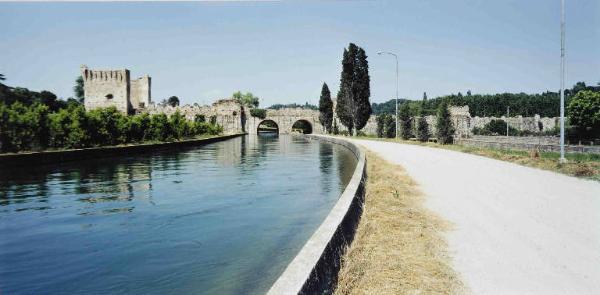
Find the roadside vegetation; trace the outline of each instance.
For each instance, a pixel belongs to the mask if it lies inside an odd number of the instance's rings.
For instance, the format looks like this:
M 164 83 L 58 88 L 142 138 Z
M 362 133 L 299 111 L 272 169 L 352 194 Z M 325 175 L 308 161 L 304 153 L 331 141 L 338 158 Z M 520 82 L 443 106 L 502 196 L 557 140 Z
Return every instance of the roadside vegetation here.
M 401 167 L 392 164 L 367 151 L 368 179 L 363 215 L 358 226 L 355 239 L 343 258 L 337 286 L 335 294 L 457 294 L 464 293 L 464 287 L 457 274 L 452 268 L 443 234 L 451 229 L 450 225 L 432 212 L 425 208 L 423 196 L 415 183 Z

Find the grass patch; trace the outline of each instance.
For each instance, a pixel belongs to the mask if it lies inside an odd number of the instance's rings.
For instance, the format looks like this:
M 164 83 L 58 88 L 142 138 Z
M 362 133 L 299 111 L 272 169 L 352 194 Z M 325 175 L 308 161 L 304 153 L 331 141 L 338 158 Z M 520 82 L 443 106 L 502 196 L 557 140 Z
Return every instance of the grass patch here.
M 566 164 L 561 164 L 558 162 L 560 154 L 556 152 L 542 152 L 502 149 L 485 148 L 468 146 L 453 144 L 455 145 L 443 145 L 435 143 L 424 143 L 416 141 L 409 141 L 391 138 L 358 137 L 358 139 L 363 139 L 384 141 L 433 147 L 440 148 L 482 156 L 505 161 L 536 168 L 552 171 L 572 176 L 590 179 L 600 181 L 600 154 L 568 153 L 565 156 L 568 160 Z
M 449 294 L 464 293 L 464 287 L 451 265 L 447 250 L 447 244 L 441 233 L 450 230 L 449 224 L 424 207 L 424 198 L 415 183 L 401 167 L 388 163 L 371 152 L 367 152 L 367 162 L 368 180 L 363 214 L 357 230 L 355 239 L 343 258 L 337 286 L 335 294 Z

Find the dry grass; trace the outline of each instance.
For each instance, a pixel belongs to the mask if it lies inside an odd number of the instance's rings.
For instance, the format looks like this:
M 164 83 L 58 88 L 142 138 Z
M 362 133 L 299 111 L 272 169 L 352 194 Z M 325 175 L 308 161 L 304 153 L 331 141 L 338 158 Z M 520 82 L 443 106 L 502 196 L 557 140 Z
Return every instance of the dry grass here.
M 463 285 L 451 266 L 446 243 L 442 235 L 446 231 L 450 229 L 449 224 L 425 208 L 423 204 L 424 198 L 414 183 L 401 167 L 386 162 L 371 152 L 367 152 L 368 166 L 368 182 L 363 215 L 357 229 L 356 238 L 344 257 L 335 294 L 449 294 L 466 293 Z

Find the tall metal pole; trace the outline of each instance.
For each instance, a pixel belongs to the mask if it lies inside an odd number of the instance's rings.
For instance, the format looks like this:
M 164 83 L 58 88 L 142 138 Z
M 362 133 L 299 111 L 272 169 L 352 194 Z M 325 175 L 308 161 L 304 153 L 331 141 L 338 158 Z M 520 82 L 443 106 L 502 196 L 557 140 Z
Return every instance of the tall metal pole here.
M 380 52 L 376 53 L 379 55 L 386 54 L 391 55 L 395 57 L 396 65 L 396 89 L 395 110 L 395 116 L 396 134 L 396 138 L 400 137 L 399 136 L 398 127 L 399 127 L 398 114 L 399 86 L 399 79 L 398 62 L 398 58 L 396 54 L 389 52 Z
M 399 82 L 398 63 L 398 59 L 396 55 L 394 53 L 394 56 L 396 60 L 396 92 L 395 111 L 395 120 L 396 128 L 395 137 L 397 138 L 399 137 L 398 126 L 399 128 L 398 119 L 398 94 Z
M 561 0 L 561 62 L 560 66 L 561 68 L 560 91 L 560 157 L 559 162 L 564 163 L 566 162 L 565 156 L 564 145 L 565 138 L 564 115 L 564 91 L 565 69 L 565 0 Z

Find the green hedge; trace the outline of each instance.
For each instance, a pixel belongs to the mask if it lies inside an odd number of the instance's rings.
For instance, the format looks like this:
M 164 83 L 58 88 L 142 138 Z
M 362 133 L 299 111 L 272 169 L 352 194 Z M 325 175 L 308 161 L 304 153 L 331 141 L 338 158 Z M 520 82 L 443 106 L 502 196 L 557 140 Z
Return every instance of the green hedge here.
M 165 141 L 178 140 L 204 134 L 220 134 L 223 128 L 215 124 L 207 123 L 200 118 L 193 121 L 186 120 L 184 116 L 177 112 L 169 117 L 164 114 L 153 115 L 143 114 L 128 116 L 123 114 L 113 107 L 86 112 L 83 106 L 75 104 L 52 113 L 47 106 L 37 103 L 27 106 L 17 101 L 9 106 L 0 102 L 0 151 L 5 152 L 14 152 L 30 150 L 40 150 L 48 148 L 78 148 L 150 141 Z

